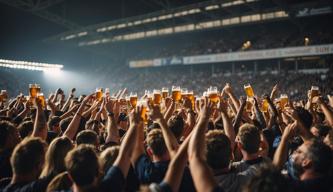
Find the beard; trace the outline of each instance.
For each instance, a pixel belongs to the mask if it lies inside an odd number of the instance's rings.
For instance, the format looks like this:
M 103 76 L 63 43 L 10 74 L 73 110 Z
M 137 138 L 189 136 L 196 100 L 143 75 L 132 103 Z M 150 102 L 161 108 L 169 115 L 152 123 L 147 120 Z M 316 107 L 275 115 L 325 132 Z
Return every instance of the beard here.
M 287 163 L 288 174 L 291 178 L 295 180 L 299 180 L 301 175 L 304 171 L 301 165 L 302 164 L 299 164 L 290 156 Z

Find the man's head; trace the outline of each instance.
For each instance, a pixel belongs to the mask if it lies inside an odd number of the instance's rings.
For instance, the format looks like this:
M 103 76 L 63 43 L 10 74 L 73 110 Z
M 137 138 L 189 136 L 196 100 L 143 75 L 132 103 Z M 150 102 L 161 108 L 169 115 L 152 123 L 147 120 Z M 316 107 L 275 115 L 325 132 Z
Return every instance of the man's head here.
M 244 186 L 242 191 L 245 192 L 282 192 L 280 191 L 287 192 L 291 192 L 292 190 L 291 186 L 285 184 L 288 183 L 288 179 L 284 177 L 279 170 L 271 165 L 266 164 L 262 164 L 257 171 L 257 172 L 254 176 L 250 178 L 246 185 Z
M 177 115 L 173 116 L 168 122 L 168 126 L 170 130 L 171 128 L 171 130 L 177 139 L 178 140 L 179 140 L 183 133 L 184 127 L 184 122 L 183 118 L 179 115 Z
M 47 144 L 39 138 L 26 138 L 16 146 L 14 150 L 10 160 L 14 176 L 15 175 L 20 175 L 22 176 L 31 175 L 36 178 L 40 175 L 42 169 L 44 164 L 44 158 L 47 146 Z
M 313 135 L 320 139 L 324 139 L 328 133 L 331 128 L 328 126 L 322 124 L 319 124 L 312 126 L 310 130 Z
M 231 157 L 231 144 L 229 138 L 224 134 L 222 130 L 210 130 L 206 135 L 206 144 L 207 148 L 206 157 L 208 165 L 214 170 L 217 170 L 227 168 L 229 165 Z
M 97 147 L 99 146 L 99 143 L 98 136 L 95 131 L 89 130 L 86 130 L 82 131 L 77 135 L 76 140 L 77 145 L 84 144 L 88 144 L 93 145 Z
M 155 129 L 151 131 L 147 134 L 146 142 L 148 146 L 148 152 L 151 154 L 149 155 L 154 155 L 160 157 L 164 156 L 167 152 L 166 146 L 162 133 L 163 132 L 159 129 Z
M 253 125 L 246 123 L 240 127 L 237 137 L 238 137 L 238 146 L 244 151 L 249 154 L 254 154 L 258 152 L 260 145 L 260 132 L 258 128 Z
M 18 127 L 18 130 L 20 134 L 21 138 L 24 138 L 31 135 L 34 126 L 32 121 L 26 121 L 22 122 Z
M 306 171 L 310 171 L 315 174 L 320 176 L 327 175 L 331 169 L 332 165 L 332 152 L 330 148 L 326 145 L 320 141 L 316 139 L 314 139 L 305 142 L 295 150 L 291 157 L 292 166 L 294 170 L 294 176 L 302 180 L 302 174 L 306 172 Z
M 64 133 L 67 129 L 67 128 L 69 125 L 73 118 L 74 117 L 68 117 L 60 121 L 60 127 L 62 132 Z
M 48 122 L 48 128 L 49 130 L 54 132 L 58 134 L 61 134 L 60 121 L 61 121 L 60 117 L 56 116 L 53 116 L 53 118 L 52 116 Z
M 305 109 L 301 107 L 296 107 L 295 110 L 300 120 L 303 124 L 307 130 L 310 130 L 313 120 L 313 118 L 310 112 Z
M 80 145 L 68 153 L 65 159 L 66 168 L 72 181 L 78 186 L 81 187 L 90 187 L 95 185 L 98 179 L 100 166 L 99 168 L 98 158 L 94 148 L 90 145 Z
M 18 132 L 18 131 L 14 125 L 8 121 L 0 121 L 0 149 L 11 149 L 15 147 L 21 140 L 21 138 Z

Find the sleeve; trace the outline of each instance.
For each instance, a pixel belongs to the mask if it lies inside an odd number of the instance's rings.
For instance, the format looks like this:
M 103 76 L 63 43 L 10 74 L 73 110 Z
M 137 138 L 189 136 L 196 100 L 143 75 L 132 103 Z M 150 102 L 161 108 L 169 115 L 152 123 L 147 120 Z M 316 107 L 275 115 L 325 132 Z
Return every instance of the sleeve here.
M 113 166 L 111 167 L 110 167 L 100 184 L 100 191 L 110 191 L 111 188 L 112 190 L 113 191 L 123 191 L 123 189 L 125 185 L 125 178 L 121 171 L 118 167 L 114 166 Z
M 145 179 L 145 173 L 148 167 L 151 163 L 151 162 L 148 156 L 144 154 L 142 154 L 135 163 L 134 168 L 135 173 L 137 176 L 140 182 L 143 182 Z

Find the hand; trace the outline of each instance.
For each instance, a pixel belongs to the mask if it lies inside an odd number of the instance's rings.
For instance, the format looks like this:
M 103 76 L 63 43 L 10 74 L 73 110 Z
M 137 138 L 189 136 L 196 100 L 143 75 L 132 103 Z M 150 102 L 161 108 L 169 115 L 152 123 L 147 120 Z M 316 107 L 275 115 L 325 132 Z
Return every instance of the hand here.
M 108 113 L 113 113 L 114 105 L 115 105 L 115 101 L 109 100 L 105 103 L 105 107 L 104 107 Z
M 138 125 L 142 120 L 141 114 L 142 114 L 143 107 L 142 106 L 138 106 L 130 112 L 129 117 L 130 125 Z
M 213 110 L 213 106 L 214 106 L 213 102 L 212 102 L 206 97 L 202 102 L 201 104 L 200 113 L 201 118 L 204 118 L 208 120 Z
M 76 90 L 76 88 L 72 88 L 70 94 L 70 98 L 73 98 L 74 97 L 74 93 Z
M 190 99 L 189 98 L 185 98 L 183 102 L 183 105 L 185 109 L 188 109 L 186 110 L 192 109 L 192 103 Z
M 226 100 L 225 100 L 221 97 L 220 96 L 220 101 L 218 105 L 218 109 L 222 112 L 226 114 L 227 112 L 228 104 Z
M 276 94 L 278 90 L 278 84 L 276 84 L 273 88 L 271 92 L 271 96 L 273 96 L 273 98 Z
M 163 116 L 160 111 L 160 107 L 158 105 L 148 104 L 149 110 L 149 117 L 154 121 L 159 120 L 163 118 Z
M 222 92 L 228 94 L 228 95 L 232 93 L 232 89 L 230 84 L 228 83 L 227 82 L 225 86 L 222 91 Z
M 285 107 L 284 112 L 283 110 L 284 114 L 285 114 L 291 118 L 296 121 L 299 121 L 299 117 L 296 111 L 293 109 L 289 107 Z
M 282 138 L 287 140 L 287 141 L 293 137 L 296 136 L 297 132 L 297 124 L 295 121 L 294 123 L 288 124 L 285 128 L 283 133 Z

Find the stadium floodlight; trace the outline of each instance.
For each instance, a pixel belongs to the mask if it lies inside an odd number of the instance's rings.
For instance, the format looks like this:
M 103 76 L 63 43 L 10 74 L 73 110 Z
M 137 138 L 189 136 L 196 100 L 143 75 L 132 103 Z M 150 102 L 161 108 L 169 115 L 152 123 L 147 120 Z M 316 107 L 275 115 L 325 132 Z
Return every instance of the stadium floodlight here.
M 63 67 L 63 65 L 57 64 L 53 64 L 34 62 L 20 61 L 10 60 L 0 59 L 0 67 L 12 68 L 17 69 L 23 69 L 39 71 L 60 71 Z

